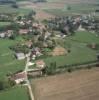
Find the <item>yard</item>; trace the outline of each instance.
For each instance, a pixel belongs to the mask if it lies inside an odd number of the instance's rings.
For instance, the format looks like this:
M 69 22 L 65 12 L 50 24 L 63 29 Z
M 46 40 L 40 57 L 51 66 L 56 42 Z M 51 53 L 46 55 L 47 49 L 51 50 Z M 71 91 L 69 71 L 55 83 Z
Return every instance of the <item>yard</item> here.
M 17 86 L 15 87 L 10 89 L 3 92 L 0 92 L 0 100 L 29 100 L 29 95 L 27 93 L 27 89 L 25 87 L 21 87 Z
M 1 79 L 7 75 L 7 74 L 17 72 L 15 71 L 23 70 L 25 65 L 25 61 L 24 60 L 20 61 L 16 60 L 15 56 L 14 58 L 14 54 L 9 48 L 10 46 L 15 44 L 16 43 L 20 41 L 17 39 L 13 41 L 14 40 L 4 39 L 0 39 L 0 71 L 1 69 L 0 74 L 0 79 Z
M 38 79 L 33 79 L 31 82 L 34 93 L 35 99 L 38 100 L 99 100 L 99 77 L 98 79 L 99 75 L 99 68 L 93 68 L 89 70 L 85 70 L 75 71 L 70 74 L 71 73 L 66 73 L 58 75 L 53 76 L 45 77 Z
M 88 42 L 89 43 L 99 43 L 99 37 L 96 37 L 95 34 L 94 34 L 87 32 L 77 32 L 74 36 L 68 37 L 65 38 L 63 43 L 61 40 L 61 45 L 63 46 L 67 49 L 68 48 L 72 51 L 66 55 L 62 56 L 55 56 L 57 57 L 53 56 L 55 57 L 51 56 L 53 57 L 48 57 L 44 59 L 47 65 L 50 65 L 50 63 L 55 62 L 56 62 L 57 66 L 61 66 L 69 64 L 69 65 L 78 63 L 82 63 L 96 60 L 97 59 L 96 55 L 97 53 L 96 51 L 91 49 L 86 46 Z

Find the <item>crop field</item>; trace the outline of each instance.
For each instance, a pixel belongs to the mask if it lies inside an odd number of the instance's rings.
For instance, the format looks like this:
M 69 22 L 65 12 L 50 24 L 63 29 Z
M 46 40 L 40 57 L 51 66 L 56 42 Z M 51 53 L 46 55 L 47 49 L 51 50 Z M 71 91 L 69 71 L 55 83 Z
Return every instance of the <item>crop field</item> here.
M 48 57 L 43 60 L 45 61 L 47 65 L 49 65 L 53 62 L 56 62 L 57 67 L 58 66 L 62 66 L 67 64 L 72 65 L 70 64 L 82 63 L 96 60 L 97 59 L 96 55 L 97 53 L 98 52 L 92 49 L 87 47 L 87 44 L 96 43 L 98 43 L 99 45 L 99 37 L 96 37 L 96 35 L 89 32 L 79 32 L 75 33 L 75 35 L 70 37 L 68 37 L 64 38 L 66 39 L 58 40 L 60 39 L 56 40 L 58 43 L 59 44 L 63 47 L 67 49 L 68 48 L 70 48 L 71 52 L 66 55 L 62 56 L 56 56 L 56 57 L 54 56 Z
M 92 68 L 94 69 L 86 70 L 75 71 L 70 74 L 71 73 L 66 73 L 58 75 L 48 77 L 37 79 L 32 80 L 31 82 L 33 89 L 35 97 L 35 100 L 99 100 L 99 68 Z
M 16 72 L 17 71 L 24 69 L 25 61 L 24 60 L 20 61 L 16 60 L 15 56 L 14 58 L 14 53 L 8 48 L 18 42 L 16 39 L 15 41 L 6 39 L 7 40 L 3 39 L 0 39 L 0 71 L 1 69 L 0 74 L 0 79 L 4 78 L 7 74 Z
M 16 86 L 16 87 L 10 89 L 3 92 L 0 92 L 0 100 L 29 100 L 29 97 L 26 91 L 28 90 L 24 87 L 20 87 Z

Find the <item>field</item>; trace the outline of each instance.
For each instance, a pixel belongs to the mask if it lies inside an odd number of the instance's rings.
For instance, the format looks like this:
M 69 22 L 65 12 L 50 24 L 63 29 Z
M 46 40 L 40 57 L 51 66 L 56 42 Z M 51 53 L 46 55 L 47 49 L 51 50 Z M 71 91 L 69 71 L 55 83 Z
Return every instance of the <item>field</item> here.
M 95 69 L 85 70 L 77 71 L 70 73 L 72 74 L 68 73 L 67 73 L 59 75 L 53 76 L 37 79 L 32 80 L 32 82 L 31 82 L 35 96 L 35 100 L 99 100 L 99 68 L 93 68 Z
M 4 27 L 10 25 L 12 23 L 8 22 L 0 22 L 0 27 Z
M 3 92 L 0 92 L 0 100 L 29 100 L 29 97 L 26 91 L 27 91 L 27 89 L 23 87 L 17 87 L 19 86 L 15 87 L 11 89 L 7 90 Z
M 19 8 L 12 8 L 11 5 L 0 5 L 0 13 L 1 13 L 14 14 L 12 13 L 16 14 L 14 13 L 20 14 L 24 14 L 25 15 L 27 14 L 32 10 L 28 9 L 23 8 L 25 9 Z
M 11 40 L 5 39 L 7 40 L 3 39 L 0 39 L 0 71 L 1 69 L 0 74 L 0 79 L 4 78 L 7 74 L 16 72 L 17 71 L 24 69 L 25 61 L 24 60 L 20 61 L 16 60 L 15 56 L 14 58 L 14 53 L 8 48 L 18 42 L 20 40 L 13 40 L 15 41 Z
M 74 15 L 81 14 L 85 13 L 86 14 L 94 12 L 96 9 L 99 9 L 99 7 L 93 4 L 78 4 L 80 5 L 76 4 L 68 4 L 64 5 L 62 8 L 54 9 L 56 8 L 52 9 L 44 9 L 44 11 L 45 11 L 56 16 L 61 16 Z M 68 10 L 68 7 L 70 7 L 70 10 Z
M 57 66 L 62 66 L 67 64 L 72 65 L 70 64 L 82 63 L 90 61 L 93 61 L 97 59 L 96 55 L 97 53 L 97 51 L 91 49 L 86 46 L 87 44 L 94 43 L 98 43 L 99 45 L 99 37 L 96 37 L 95 34 L 93 34 L 89 32 L 77 32 L 74 36 L 68 37 L 64 38 L 66 39 L 57 40 L 60 45 L 67 49 L 68 48 L 70 48 L 71 52 L 66 55 L 62 56 L 57 56 L 55 57 L 51 56 L 53 57 L 48 57 L 44 59 L 47 65 L 50 65 L 50 63 L 55 62 L 56 62 Z
M 99 7 L 96 5 L 94 4 L 97 4 L 99 1 L 94 0 L 90 0 L 90 3 L 89 0 L 60 0 L 62 1 L 58 0 L 46 0 L 49 2 L 43 3 L 36 3 L 36 4 L 32 2 L 34 0 L 30 0 L 32 1 L 30 2 L 26 0 L 19 2 L 18 3 L 21 8 L 26 8 L 35 10 L 37 14 L 36 17 L 36 19 L 42 21 L 42 20 L 52 18 L 56 16 L 63 16 L 72 15 L 76 15 L 84 13 L 84 14 L 93 12 L 94 11 L 97 9 L 99 9 Z M 68 7 L 71 7 L 71 10 L 68 10 Z

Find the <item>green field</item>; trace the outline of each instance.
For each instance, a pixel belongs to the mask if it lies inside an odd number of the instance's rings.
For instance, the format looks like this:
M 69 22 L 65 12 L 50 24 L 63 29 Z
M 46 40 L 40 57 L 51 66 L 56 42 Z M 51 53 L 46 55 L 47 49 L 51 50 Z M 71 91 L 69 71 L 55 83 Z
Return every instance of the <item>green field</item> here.
M 0 13 L 2 13 L 13 14 L 14 13 L 27 15 L 27 14 L 32 10 L 28 9 L 23 8 L 25 9 L 21 8 L 13 8 L 9 5 L 0 5 Z
M 87 32 L 77 32 L 74 36 L 68 37 L 67 36 L 62 44 L 61 42 L 62 46 L 64 46 L 66 48 L 70 48 L 71 52 L 64 56 L 49 57 L 45 59 L 44 59 L 47 65 L 48 65 L 53 62 L 56 62 L 57 65 L 60 66 L 68 64 L 72 65 L 70 64 L 82 63 L 90 61 L 93 61 L 97 59 L 96 57 L 97 51 L 91 49 L 86 46 L 88 42 L 89 43 L 99 43 L 99 37 L 96 37 L 95 34 L 94 34 Z
M 29 100 L 29 97 L 26 91 L 27 91 L 27 89 L 23 87 L 17 87 L 19 86 L 12 88 L 3 92 L 0 92 L 0 100 Z
M 11 73 L 24 69 L 25 61 L 24 60 L 20 61 L 16 60 L 15 56 L 14 58 L 14 53 L 8 48 L 18 42 L 20 40 L 13 40 L 15 41 L 6 39 L 0 39 L 0 71 L 1 69 L 0 74 L 0 79 L 1 79 L 7 75 L 7 74 Z
M 61 9 L 47 9 L 47 8 L 43 10 L 54 15 L 59 16 L 73 15 L 79 14 L 83 14 L 83 13 L 87 14 L 93 12 L 97 9 L 99 9 L 99 6 L 98 6 L 91 4 L 78 4 L 80 5 L 76 4 L 69 4 L 62 7 L 64 8 Z M 68 7 L 70 7 L 70 10 L 68 10 Z
M 0 22 L 0 27 L 4 27 L 10 25 L 12 23 L 8 22 Z

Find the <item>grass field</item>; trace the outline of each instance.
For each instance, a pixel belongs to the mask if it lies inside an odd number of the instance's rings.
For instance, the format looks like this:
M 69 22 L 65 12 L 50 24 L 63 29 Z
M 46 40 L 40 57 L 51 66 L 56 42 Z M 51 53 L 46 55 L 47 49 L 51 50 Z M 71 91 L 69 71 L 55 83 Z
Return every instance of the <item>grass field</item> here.
M 95 34 L 94 34 L 87 32 L 77 32 L 74 36 L 68 37 L 65 38 L 63 43 L 61 39 L 60 42 L 61 40 L 61 45 L 67 49 L 68 48 L 70 48 L 71 52 L 66 55 L 63 56 L 49 57 L 45 59 L 44 59 L 47 65 L 50 65 L 50 63 L 55 62 L 56 62 L 57 66 L 60 66 L 68 64 L 72 65 L 70 64 L 82 63 L 90 61 L 93 61 L 97 59 L 96 55 L 97 53 L 97 51 L 91 49 L 86 46 L 87 44 L 88 42 L 88 44 L 91 43 L 98 43 L 99 45 L 99 37 L 96 37 Z
M 9 5 L 0 5 L 0 13 L 4 13 L 11 14 L 15 13 L 22 14 L 26 15 L 27 14 L 32 10 L 28 9 L 23 8 L 25 9 L 21 8 L 13 8 Z
M 6 39 L 7 40 L 3 39 L 0 39 L 0 71 L 1 69 L 0 74 L 0 79 L 1 79 L 7 75 L 7 74 L 13 72 L 11 73 L 24 69 L 25 61 L 24 60 L 20 61 L 16 60 L 15 56 L 14 58 L 14 53 L 8 48 L 12 45 L 13 45 L 19 41 L 20 40 L 14 40 L 14 41 Z
M 19 86 L 12 88 L 3 92 L 0 92 L 0 100 L 29 100 L 29 97 L 26 91 L 28 90 L 24 87 L 17 87 Z
M 43 10 L 49 13 L 57 16 L 61 16 L 72 15 L 80 14 L 87 13 L 85 14 L 93 12 L 97 9 L 99 9 L 99 7 L 95 5 L 91 4 L 66 4 L 68 5 L 64 5 L 63 8 L 57 9 L 45 9 Z M 71 10 L 68 10 L 68 7 L 71 7 Z
M 99 75 L 99 68 L 96 68 L 88 70 L 75 71 L 70 74 L 71 73 L 67 73 L 59 75 L 52 76 L 43 78 L 37 79 L 32 80 L 31 82 L 33 89 L 35 97 L 36 100 L 99 100 L 99 77 L 98 79 Z
M 11 24 L 10 22 L 0 22 L 0 27 L 2 27 L 7 26 Z

